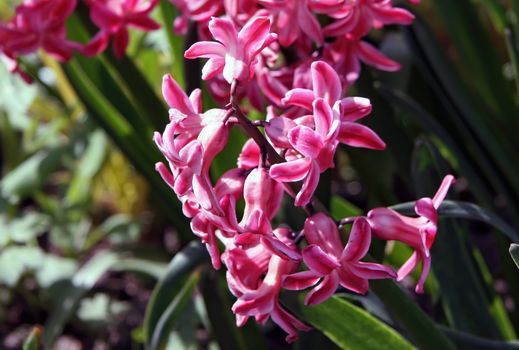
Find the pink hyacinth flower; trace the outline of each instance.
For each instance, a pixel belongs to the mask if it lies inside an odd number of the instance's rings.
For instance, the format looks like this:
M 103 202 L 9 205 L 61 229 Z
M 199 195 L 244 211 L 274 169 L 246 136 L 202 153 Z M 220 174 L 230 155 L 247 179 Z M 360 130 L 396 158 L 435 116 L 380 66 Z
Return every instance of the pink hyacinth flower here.
M 268 234 L 271 230 L 271 226 L 270 221 L 275 215 L 280 206 L 283 194 L 283 189 L 282 185 L 271 178 L 267 169 L 263 168 L 254 168 L 247 177 L 244 186 L 244 192 L 245 208 L 241 225 L 244 231 Z
M 388 24 L 393 24 L 410 25 L 414 20 L 414 15 L 405 9 L 393 7 L 393 0 L 353 0 L 351 1 L 346 1 L 340 11 L 330 14 L 336 20 L 323 29 L 323 33 L 328 36 L 338 36 L 348 34 L 356 38 L 360 38 L 366 35 L 373 28 L 378 29 Z
M 133 27 L 145 31 L 152 31 L 160 28 L 159 24 L 150 18 L 150 13 L 157 4 L 159 0 L 87 0 L 90 7 L 90 19 L 101 29 L 95 37 L 88 43 L 83 52 L 86 56 L 93 56 L 105 50 L 108 44 L 110 37 L 113 37 L 113 47 L 114 53 L 118 58 L 122 58 L 125 52 L 129 42 L 129 36 L 128 27 Z
M 311 11 L 322 13 L 331 13 L 342 6 L 344 0 L 263 0 L 258 0 L 258 3 L 268 9 L 274 19 L 273 22 L 275 26 L 276 32 L 279 36 L 279 43 L 283 46 L 287 47 L 294 43 L 303 34 L 307 36 L 317 43 L 322 45 L 323 39 L 320 24 L 316 17 Z
M 384 55 L 372 45 L 365 41 L 356 39 L 348 35 L 344 36 L 338 37 L 332 44 L 326 45 L 322 56 L 333 65 L 337 71 L 339 75 L 343 77 L 348 85 L 352 85 L 359 77 L 361 69 L 361 62 L 380 70 L 392 72 L 400 69 L 400 64 Z
M 331 66 L 321 60 L 311 64 L 311 73 L 313 90 L 298 88 L 288 91 L 283 101 L 286 104 L 305 108 L 313 111 L 313 115 L 309 117 L 303 117 L 291 122 L 286 118 L 276 117 L 269 121 L 266 132 L 276 145 L 286 147 L 292 151 L 289 155 L 297 154 L 284 163 L 274 164 L 271 168 L 270 173 L 273 178 L 281 182 L 290 182 L 303 181 L 303 184 L 295 199 L 295 205 L 303 206 L 309 203 L 318 183 L 320 173 L 334 166 L 333 159 L 336 148 L 339 142 L 352 146 L 379 149 L 385 148 L 384 142 L 370 129 L 355 122 L 370 112 L 371 106 L 368 99 L 353 97 L 341 99 L 342 87 L 338 76 Z
M 311 68 L 312 90 L 309 89 L 297 88 L 288 91 L 283 101 L 284 105 L 289 105 L 301 107 L 307 110 L 313 110 L 313 101 L 318 98 L 322 98 L 333 108 L 339 110 L 341 124 L 338 138 L 340 142 L 355 147 L 362 147 L 370 149 L 381 150 L 385 148 L 385 144 L 376 133 L 366 126 L 356 123 L 356 121 L 368 115 L 371 111 L 371 105 L 369 100 L 365 98 L 355 97 L 350 97 L 342 98 L 342 85 L 336 71 L 328 64 L 322 61 L 312 63 Z
M 57 0 L 53 1 L 43 0 L 26 1 L 15 8 L 15 16 L 7 23 L 0 23 L 0 52 L 3 52 L 8 60 L 16 60 L 17 56 L 35 52 L 38 48 L 42 48 L 48 53 L 60 61 L 66 61 L 70 59 L 72 51 L 80 49 L 81 45 L 67 40 L 65 23 L 67 19 L 74 10 L 76 4 L 76 0 Z M 17 65 L 11 65 L 11 70 L 18 71 Z
M 376 279 L 395 278 L 397 273 L 391 268 L 380 264 L 360 261 L 368 252 L 371 241 L 371 229 L 366 219 L 361 217 L 356 219 L 353 225 L 348 242 L 343 249 L 336 223 L 328 216 L 323 213 L 319 213 L 306 220 L 304 230 L 305 236 L 309 244 L 303 251 L 303 260 L 310 270 L 296 273 L 286 277 L 284 281 L 284 287 L 288 289 L 299 290 L 314 286 L 305 297 L 305 305 L 312 305 L 321 303 L 333 295 L 340 284 L 345 288 L 361 294 L 366 293 L 369 287 L 369 279 Z
M 224 78 L 228 83 L 232 83 L 234 80 L 245 81 L 251 78 L 254 74 L 254 67 L 258 60 L 257 56 L 262 50 L 276 39 L 276 34 L 270 32 L 270 20 L 266 17 L 253 17 L 246 23 L 242 29 L 238 32 L 233 22 L 226 18 L 212 18 L 209 24 L 209 29 L 214 38 L 220 42 L 206 41 L 198 42 L 194 44 L 185 52 L 184 56 L 189 59 L 199 58 L 200 57 L 209 59 L 202 69 L 202 79 L 206 80 L 222 73 Z
M 412 247 L 414 252 L 404 265 L 399 269 L 397 281 L 400 281 L 410 274 L 417 266 L 420 261 L 423 263 L 422 270 L 419 280 L 416 286 L 416 293 L 423 293 L 423 285 L 430 269 L 431 265 L 431 260 L 430 249 L 433 244 L 436 235 L 438 218 L 437 210 L 447 194 L 449 188 L 455 182 L 455 178 L 451 175 L 447 175 L 443 180 L 437 192 L 433 198 L 422 198 L 416 201 L 415 207 L 415 211 L 418 217 L 407 217 L 389 208 L 376 208 L 370 211 L 367 217 L 372 230 L 373 234 L 382 239 L 387 240 L 394 240 L 402 242 Z
M 188 26 L 190 20 L 198 22 L 205 22 L 210 21 L 211 17 L 216 16 L 221 12 L 223 8 L 221 0 L 170 0 L 171 3 L 176 6 L 180 13 L 180 16 L 175 17 L 174 25 L 174 29 L 177 34 L 187 34 Z
M 177 195 L 182 195 L 191 189 L 200 204 L 206 210 L 218 210 L 218 203 L 209 176 L 209 170 L 213 159 L 227 144 L 229 128 L 225 121 L 226 111 L 219 109 L 212 109 L 201 114 L 201 90 L 195 90 L 189 98 L 169 74 L 163 78 L 163 95 L 170 108 L 170 121 L 163 135 L 155 132 L 154 139 L 156 144 L 168 160 L 173 171 L 172 176 L 174 180 L 173 186 Z M 167 173 L 162 177 L 167 178 Z M 158 168 L 159 172 L 163 168 Z
M 297 330 L 308 331 L 310 328 L 286 311 L 281 305 L 278 299 L 282 286 L 282 282 L 284 277 L 295 269 L 297 265 L 295 262 L 283 259 L 275 254 L 270 257 L 267 271 L 265 276 L 256 289 L 246 291 L 239 296 L 237 301 L 233 305 L 232 310 L 236 314 L 239 325 L 243 325 L 249 316 L 254 316 L 258 322 L 265 322 L 269 317 L 283 329 L 287 333 L 286 342 L 294 342 L 298 337 Z
M 298 125 L 292 128 L 288 132 L 287 139 L 291 147 L 297 151 L 301 156 L 280 164 L 275 164 L 271 166 L 270 173 L 275 180 L 282 182 L 290 182 L 303 181 L 301 189 L 297 194 L 294 202 L 296 206 L 303 206 L 309 203 L 314 192 L 318 185 L 320 173 L 333 165 L 333 155 L 338 142 L 336 140 L 339 125 L 338 114 L 333 112 L 331 108 L 323 98 L 317 98 L 313 103 L 314 116 L 315 120 L 315 130 L 310 127 L 303 125 Z M 274 133 L 269 131 L 271 135 Z

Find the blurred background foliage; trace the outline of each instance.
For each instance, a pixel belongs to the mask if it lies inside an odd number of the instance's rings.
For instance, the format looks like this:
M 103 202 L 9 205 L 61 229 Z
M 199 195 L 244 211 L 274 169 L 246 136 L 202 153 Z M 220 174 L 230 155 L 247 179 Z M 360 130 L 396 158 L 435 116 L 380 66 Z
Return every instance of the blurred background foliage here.
M 388 150 L 381 153 L 342 148 L 337 157 L 337 168 L 324 175 L 317 195 L 336 218 L 363 213 L 375 206 L 387 206 L 431 195 L 445 173 L 452 172 L 459 178 L 452 199 L 478 204 L 445 206 L 433 253 L 433 271 L 427 281 L 424 296 L 412 293 L 414 281 L 404 281 L 402 288 L 389 281 L 375 281 L 366 297 L 343 292 L 318 307 L 300 308 L 301 300 L 289 293 L 282 298 L 289 307 L 315 328 L 292 346 L 285 344 L 282 332 L 270 323 L 261 328 L 250 322 L 243 329 L 236 329 L 230 307 L 234 301 L 226 288 L 224 272 L 211 270 L 203 249 L 195 243 L 177 200 L 153 169 L 161 158 L 152 141 L 153 130 L 161 130 L 167 122 L 167 109 L 160 96 L 160 78 L 168 71 L 189 90 L 199 84 L 196 63 L 183 64 L 184 39 L 170 32 L 176 11 L 168 1 L 162 0 L 154 15 L 164 28 L 150 34 L 132 33 L 128 55 L 119 62 L 109 52 L 90 60 L 79 56 L 63 66 L 43 54 L 25 59 L 23 64 L 37 82 L 28 86 L 0 66 L 0 349 L 19 349 L 26 340 L 26 348 L 85 349 L 301 349 L 403 349 L 415 347 L 426 349 L 518 349 L 519 315 L 519 273 L 507 250 L 511 242 L 518 243 L 519 201 L 519 0 L 426 0 L 412 10 L 418 15 L 415 24 L 407 28 L 392 28 L 369 36 L 386 54 L 404 64 L 398 73 L 384 73 L 365 68 L 361 79 L 349 93 L 371 98 L 374 108 L 369 124 L 388 143 Z M 412 251 L 401 244 L 376 242 L 371 255 L 394 265 L 401 265 Z M 245 137 L 234 131 L 231 142 L 212 170 L 215 176 L 232 166 Z M 71 38 L 86 42 L 92 26 L 81 7 L 68 23 Z M 303 219 L 287 205 L 278 220 L 299 229 Z M 0 18 L 8 18 L 17 1 L 0 2 Z M 212 103 L 206 94 L 204 104 Z

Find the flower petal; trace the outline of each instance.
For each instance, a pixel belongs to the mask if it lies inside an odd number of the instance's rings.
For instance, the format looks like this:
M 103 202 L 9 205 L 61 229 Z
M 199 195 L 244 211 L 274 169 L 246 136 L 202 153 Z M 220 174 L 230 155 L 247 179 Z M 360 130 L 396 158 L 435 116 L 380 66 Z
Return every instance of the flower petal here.
M 340 126 L 338 139 L 343 143 L 353 147 L 359 147 L 377 150 L 381 150 L 385 149 L 386 145 L 384 141 L 371 129 L 361 124 L 346 121 L 342 121 Z
M 445 176 L 438 190 L 434 196 L 432 200 L 433 204 L 436 209 L 438 209 L 441 203 L 445 198 L 449 189 L 455 182 L 455 178 L 451 175 L 446 175 L 448 176 Z
M 312 63 L 311 68 L 312 85 L 315 96 L 323 98 L 332 106 L 337 100 L 339 100 L 342 94 L 342 86 L 339 78 L 335 70 L 327 63 L 323 61 L 319 61 Z
M 348 97 L 341 100 L 340 104 L 341 118 L 342 121 L 346 121 L 353 122 L 366 116 L 371 112 L 372 108 L 371 104 L 369 99 L 360 97 Z
M 384 55 L 372 45 L 364 41 L 360 41 L 358 47 L 358 53 L 359 57 L 363 62 L 380 70 L 394 72 L 392 71 L 397 71 L 402 67 L 399 63 L 389 58 Z
M 341 266 L 336 259 L 332 257 L 324 251 L 317 245 L 311 244 L 303 249 L 302 255 L 304 263 L 308 266 L 311 271 L 321 276 L 329 275 L 333 270 L 338 268 Z
M 332 273 L 324 277 L 323 280 L 306 295 L 304 301 L 305 305 L 315 305 L 320 303 L 326 300 L 332 296 L 336 291 L 339 284 L 339 277 L 337 272 L 333 271 Z
M 368 280 L 373 279 L 378 279 L 397 278 L 397 273 L 391 267 L 376 263 L 362 262 L 357 262 L 357 263 L 347 265 L 351 272 L 360 277 Z
M 282 103 L 286 106 L 296 106 L 304 108 L 308 110 L 312 110 L 312 101 L 315 99 L 314 92 L 311 90 L 299 88 L 295 88 L 287 92 L 285 96 L 282 100 Z
M 292 182 L 299 181 L 306 177 L 311 166 L 313 160 L 305 158 L 302 158 L 291 161 L 272 165 L 270 169 L 270 174 L 272 178 L 280 182 Z
M 178 110 L 183 113 L 187 115 L 191 114 L 195 114 L 192 107 L 191 102 L 183 90 L 178 84 L 172 77 L 172 76 L 168 74 L 163 77 L 162 88 L 162 92 L 163 96 L 167 103 L 169 107 Z
M 221 43 L 209 41 L 202 41 L 194 43 L 189 49 L 187 49 L 184 54 L 184 57 L 188 59 L 203 58 L 211 58 L 224 57 L 226 53 L 225 47 Z
M 318 156 L 320 152 L 323 147 L 323 141 L 322 137 L 309 127 L 299 125 L 293 128 L 289 131 L 288 135 L 288 139 L 293 147 L 300 153 L 304 156 L 314 159 Z
M 209 30 L 215 39 L 219 41 L 229 50 L 234 52 L 236 48 L 238 38 L 238 34 L 234 25 L 230 19 L 224 18 L 213 17 L 209 23 Z
M 369 249 L 371 242 L 371 229 L 367 220 L 361 217 L 359 217 L 354 221 L 347 244 L 343 251 L 341 255 L 341 261 L 357 261 L 364 257 L 367 253 Z
M 300 272 L 294 273 L 286 276 L 283 281 L 283 288 L 290 290 L 303 290 L 308 288 L 314 285 L 318 282 L 321 277 L 317 275 L 311 271 L 302 271 Z
M 316 161 L 312 161 L 308 174 L 303 183 L 301 189 L 296 196 L 294 203 L 294 205 L 303 207 L 307 205 L 311 200 L 314 193 L 318 185 L 320 176 L 320 168 Z

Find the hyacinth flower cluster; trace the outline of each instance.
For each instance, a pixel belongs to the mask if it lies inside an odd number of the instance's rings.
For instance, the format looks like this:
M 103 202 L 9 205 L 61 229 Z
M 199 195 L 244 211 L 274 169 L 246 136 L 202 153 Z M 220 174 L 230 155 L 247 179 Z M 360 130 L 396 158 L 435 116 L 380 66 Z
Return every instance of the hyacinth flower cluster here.
M 362 39 L 371 30 L 387 24 L 410 24 L 414 18 L 407 10 L 396 8 L 390 0 L 321 0 L 287 1 L 265 0 L 231 1 L 202 0 L 193 2 L 174 0 L 181 13 L 174 24 L 177 31 L 186 32 L 188 20 L 194 20 L 201 41 L 196 42 L 184 52 L 187 59 L 205 58 L 201 75 L 214 99 L 221 102 L 221 107 L 203 111 L 200 90 L 196 89 L 188 96 L 169 74 L 163 78 L 162 93 L 169 107 L 169 122 L 162 133 L 156 132 L 153 139 L 167 161 L 158 163 L 156 169 L 182 203 L 184 214 L 191 219 L 191 229 L 207 247 L 214 268 L 225 266 L 229 289 L 237 299 L 232 307 L 238 327 L 244 325 L 251 316 L 260 324 L 270 319 L 287 333 L 288 343 L 297 339 L 298 331 L 310 328 L 281 305 L 280 296 L 283 290 L 307 291 L 304 304 L 313 305 L 326 301 L 340 287 L 356 293 L 367 293 L 371 279 L 393 279 L 401 281 L 422 265 L 415 292 L 421 293 L 431 265 L 430 251 L 437 231 L 438 209 L 455 179 L 447 174 L 433 198 L 420 198 L 415 205 L 416 217 L 404 216 L 389 208 L 374 208 L 364 216 L 333 220 L 314 197 L 321 173 L 334 167 L 334 156 L 339 145 L 382 151 L 386 145 L 374 131 L 359 122 L 371 112 L 372 107 L 368 98 L 347 96 L 346 90 L 360 75 L 360 61 L 391 72 L 400 66 Z M 414 251 L 408 261 L 398 269 L 371 261 L 367 256 L 373 237 L 408 244 Z M 234 167 L 214 181 L 209 174 L 212 160 L 226 148 L 231 130 L 239 126 L 248 136 Z M 274 225 L 284 196 L 292 198 L 293 205 L 301 208 L 308 214 L 303 229 L 298 231 L 283 224 Z M 250 120 L 247 113 L 254 108 L 265 115 L 264 120 Z M 347 238 L 341 238 L 341 230 L 351 225 Z M 242 200 L 244 204 L 243 211 L 237 209 Z
M 83 0 L 84 4 L 89 7 L 90 20 L 99 28 L 99 32 L 87 43 L 80 43 L 67 39 L 66 24 L 67 19 L 72 15 L 78 5 L 78 0 L 24 0 L 15 10 L 14 16 L 8 21 L 0 23 L 0 58 L 11 72 L 19 75 L 29 84 L 32 80 L 29 75 L 19 67 L 19 57 L 37 52 L 39 48 L 62 63 L 70 60 L 74 52 L 87 56 L 94 56 L 106 50 L 112 37 L 113 43 L 113 50 L 116 57 L 121 58 L 125 53 L 129 40 L 128 28 L 133 28 L 144 31 L 149 31 L 159 29 L 160 25 L 150 18 L 150 14 L 157 4 L 159 0 Z
M 392 0 L 169 0 L 180 12 L 173 25 L 177 33 L 187 33 L 189 27 L 196 29 L 199 40 L 184 53 L 187 59 L 205 58 L 201 76 L 214 100 L 220 103 L 220 108 L 202 110 L 201 90 L 195 90 L 188 96 L 170 75 L 163 77 L 162 93 L 169 107 L 169 122 L 163 132 L 155 134 L 154 140 L 167 161 L 156 165 L 157 170 L 181 201 L 184 214 L 191 219 L 191 229 L 206 246 L 215 269 L 225 265 L 229 289 L 237 299 L 232 308 L 240 327 L 252 316 L 259 324 L 271 319 L 288 333 L 287 341 L 296 340 L 298 331 L 310 328 L 284 308 L 280 301 L 282 290 L 306 290 L 305 304 L 312 305 L 325 301 L 340 287 L 356 293 L 368 292 L 369 280 L 389 278 L 401 281 L 421 266 L 421 273 L 415 291 L 421 292 L 431 265 L 431 250 L 437 230 L 438 209 L 455 179 L 447 174 L 434 197 L 416 201 L 416 217 L 404 216 L 389 208 L 374 208 L 364 216 L 333 220 L 313 197 L 321 174 L 334 166 L 334 157 L 338 147 L 357 147 L 382 151 L 386 144 L 375 132 L 359 122 L 373 109 L 368 98 L 347 96 L 347 90 L 360 77 L 361 63 L 384 71 L 397 71 L 401 65 L 384 55 L 366 39 L 368 33 L 387 25 L 409 25 L 415 17 L 407 10 L 395 7 Z M 74 52 L 90 57 L 107 50 L 111 42 L 116 57 L 121 58 L 127 49 L 130 28 L 150 32 L 161 27 L 150 17 L 159 0 L 83 0 L 81 4 L 88 7 L 90 20 L 99 29 L 88 42 L 80 43 L 67 39 L 66 22 L 79 4 L 77 0 L 25 0 L 15 10 L 13 18 L 0 24 L 0 57 L 11 71 L 30 82 L 30 77 L 20 67 L 19 60 L 22 56 L 42 50 L 62 62 L 68 61 Z M 406 244 L 415 250 L 408 261 L 398 269 L 369 261 L 367 256 L 372 237 Z M 213 159 L 224 150 L 233 127 L 240 127 L 249 137 L 237 160 L 237 166 L 213 181 L 210 170 Z M 274 222 L 285 196 L 293 198 L 293 205 L 303 208 L 308 216 L 301 231 Z M 246 116 L 252 108 L 265 115 L 264 120 L 251 120 Z M 340 237 L 345 226 L 351 226 L 347 240 Z

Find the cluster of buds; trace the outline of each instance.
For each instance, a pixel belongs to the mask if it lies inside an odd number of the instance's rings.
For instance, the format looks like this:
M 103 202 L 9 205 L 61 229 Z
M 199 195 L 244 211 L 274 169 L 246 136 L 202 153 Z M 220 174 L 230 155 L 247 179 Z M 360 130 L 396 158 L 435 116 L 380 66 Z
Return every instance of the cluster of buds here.
M 8 22 L 0 22 L 0 57 L 10 71 L 19 74 L 28 84 L 32 81 L 29 75 L 19 67 L 18 57 L 36 52 L 40 48 L 59 61 L 66 62 L 71 58 L 73 52 L 77 52 L 86 56 L 92 56 L 100 53 L 107 49 L 110 38 L 113 37 L 113 49 L 116 56 L 120 58 L 124 55 L 129 41 L 128 27 L 132 27 L 144 31 L 160 29 L 160 25 L 149 17 L 151 12 L 157 4 L 158 0 L 84 0 L 90 11 L 90 19 L 101 30 L 87 43 L 81 43 L 73 41 L 67 39 L 66 22 L 78 5 L 77 0 L 24 0 L 20 5 L 16 7 L 14 16 Z
M 214 99 L 221 102 L 221 107 L 202 111 L 201 90 L 196 89 L 188 96 L 169 74 L 163 78 L 162 93 L 169 107 L 169 123 L 162 134 L 157 132 L 153 138 L 168 162 L 156 164 L 156 169 L 182 202 L 184 214 L 191 219 L 191 229 L 206 246 L 215 269 L 225 265 L 229 289 L 237 299 L 232 308 L 239 327 L 252 317 L 261 324 L 272 318 L 287 334 L 287 341 L 295 341 L 299 330 L 308 330 L 307 326 L 282 306 L 279 296 L 282 290 L 309 290 L 305 299 L 306 306 L 321 303 L 335 293 L 339 285 L 356 293 L 366 293 L 371 279 L 404 279 L 422 263 L 422 272 L 415 289 L 421 293 L 431 262 L 430 250 L 437 231 L 437 210 L 455 179 L 450 175 L 446 176 L 433 198 L 422 198 L 416 202 L 416 217 L 406 217 L 388 208 L 374 208 L 365 215 L 336 221 L 320 208 L 314 196 L 321 174 L 334 166 L 334 156 L 339 144 L 382 151 L 386 145 L 374 131 L 357 122 L 371 112 L 371 103 L 367 98 L 345 96 L 346 90 L 359 76 L 361 62 L 389 71 L 399 69 L 399 64 L 386 57 L 373 46 L 362 39 L 370 30 L 388 24 L 410 24 L 414 16 L 406 10 L 394 7 L 391 0 L 224 0 L 173 0 L 181 13 L 174 26 L 177 31 L 186 32 L 188 20 L 196 20 L 198 35 L 203 40 L 193 44 L 184 54 L 187 59 L 206 58 L 201 75 Z M 414 249 L 414 253 L 398 271 L 389 266 L 364 260 L 370 246 L 372 237 L 403 242 Z M 243 146 L 235 168 L 228 170 L 213 184 L 210 175 L 211 162 L 227 145 L 231 128 L 239 125 L 250 138 Z M 307 215 L 303 230 L 297 232 L 285 225 L 273 226 L 284 195 L 293 197 L 293 204 L 304 209 Z M 246 116 L 251 107 L 267 115 L 264 120 L 251 120 Z M 340 230 L 352 224 L 346 244 L 341 241 Z M 236 208 L 243 199 L 243 213 Z

